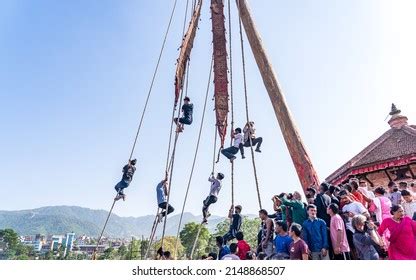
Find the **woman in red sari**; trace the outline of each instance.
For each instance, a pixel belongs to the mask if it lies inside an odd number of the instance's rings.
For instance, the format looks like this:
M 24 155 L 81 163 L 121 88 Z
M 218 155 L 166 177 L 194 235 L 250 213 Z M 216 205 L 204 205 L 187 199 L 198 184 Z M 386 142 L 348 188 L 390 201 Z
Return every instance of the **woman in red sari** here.
M 409 217 L 404 217 L 404 211 L 401 205 L 394 205 L 391 209 L 392 218 L 387 218 L 383 221 L 378 230 L 378 234 L 382 235 L 387 228 L 390 232 L 390 244 L 388 250 L 389 259 L 394 260 L 416 260 L 416 221 L 412 221 Z

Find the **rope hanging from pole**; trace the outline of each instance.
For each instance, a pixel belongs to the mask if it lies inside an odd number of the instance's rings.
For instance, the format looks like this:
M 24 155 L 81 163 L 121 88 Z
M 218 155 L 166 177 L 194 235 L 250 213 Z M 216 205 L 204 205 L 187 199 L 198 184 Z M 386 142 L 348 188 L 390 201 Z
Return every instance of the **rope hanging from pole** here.
M 206 93 L 202 116 L 201 121 L 197 143 L 194 157 L 190 175 L 189 178 L 185 196 L 179 221 L 176 237 L 176 241 L 174 255 L 174 259 L 176 259 L 179 242 L 179 236 L 180 230 L 182 223 L 183 215 L 185 208 L 191 183 L 194 170 L 198 153 L 199 149 L 200 141 L 201 138 L 204 121 L 208 96 L 209 91 L 210 87 L 211 78 L 213 63 L 213 58 L 211 61 L 209 75 Z
M 148 254 L 153 243 L 154 236 L 156 232 L 158 223 L 157 221 L 159 212 L 159 208 L 158 206 L 156 214 L 152 227 L 151 234 L 150 234 L 148 247 L 147 247 L 144 259 L 147 259 Z
M 193 259 L 193 255 L 196 247 L 196 245 L 198 241 L 201 230 L 203 226 L 203 224 L 201 223 L 198 229 L 197 235 L 194 242 L 191 252 L 190 257 L 191 261 Z
M 129 158 L 129 162 L 130 161 L 133 155 L 137 142 L 142 125 L 147 107 L 150 98 L 154 83 L 159 67 L 161 59 L 165 46 L 165 45 L 170 28 L 175 10 L 176 8 L 177 0 L 175 0 L 170 17 L 167 29 L 164 38 L 162 45 L 157 62 L 153 75 L 144 107 L 142 113 L 139 124 L 136 134 L 135 139 L 133 143 Z
M 230 135 L 233 135 L 234 127 L 234 114 L 233 93 L 233 82 L 232 61 L 232 38 L 231 17 L 231 9 L 230 0 L 228 0 L 228 13 L 229 35 L 229 45 L 230 71 L 230 93 L 231 115 L 231 124 Z M 231 204 L 234 205 L 234 161 L 232 161 L 231 164 Z M 230 141 L 230 147 L 232 144 L 232 137 Z
M 244 88 L 245 100 L 245 107 L 247 124 L 250 121 L 249 116 L 248 100 L 247 87 L 246 77 L 245 58 L 244 45 L 243 38 L 242 27 L 240 10 L 238 4 L 238 0 L 237 2 L 237 6 L 239 13 L 239 26 L 240 40 L 242 57 L 243 75 Z M 252 157 L 252 161 L 253 169 L 255 180 L 258 199 L 258 201 L 260 209 L 262 209 L 262 206 L 260 192 L 258 179 L 256 167 L 255 160 L 254 152 L 252 142 L 251 135 L 249 135 L 250 144 L 250 148 Z
M 97 246 L 95 248 L 92 258 L 94 261 L 96 258 L 96 253 L 97 251 L 101 240 L 106 227 L 116 202 L 116 200 L 114 199 L 111 207 L 106 219 L 104 226 L 102 230 L 99 238 L 97 242 Z

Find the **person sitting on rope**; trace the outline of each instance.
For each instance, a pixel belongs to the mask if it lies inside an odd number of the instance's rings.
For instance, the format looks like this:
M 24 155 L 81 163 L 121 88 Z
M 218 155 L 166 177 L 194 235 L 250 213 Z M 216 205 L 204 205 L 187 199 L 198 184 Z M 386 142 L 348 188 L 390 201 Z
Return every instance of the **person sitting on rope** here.
M 211 183 L 210 193 L 207 197 L 203 202 L 203 206 L 202 211 L 203 215 L 203 219 L 202 223 L 207 223 L 207 219 L 210 215 L 209 211 L 208 210 L 210 205 L 216 202 L 218 198 L 218 194 L 222 186 L 222 182 L 221 181 L 224 177 L 223 173 L 218 173 L 216 178 L 214 177 L 214 173 L 211 173 L 211 175 L 208 179 Z
M 230 162 L 233 162 L 234 158 L 235 160 L 236 158 L 234 155 L 238 153 L 241 144 L 243 139 L 241 132 L 241 128 L 237 128 L 232 132 L 231 136 L 234 140 L 233 146 L 229 147 L 230 148 L 223 149 L 222 148 L 221 153 L 230 160 Z
M 261 136 L 256 138 L 255 133 L 256 128 L 255 130 L 254 121 L 253 123 L 252 121 L 247 123 L 243 129 L 244 137 L 244 143 L 241 143 L 239 147 L 242 158 L 243 159 L 245 158 L 244 153 L 244 147 L 248 147 L 257 145 L 255 151 L 257 152 L 261 152 L 260 148 L 263 140 Z
M 128 187 L 131 182 L 136 169 L 135 165 L 137 161 L 136 159 L 132 159 L 134 160 L 129 160 L 129 163 L 123 167 L 123 171 L 122 169 L 123 175 L 121 180 L 115 187 L 116 192 L 117 190 L 117 195 L 115 199 L 116 201 L 122 198 L 124 202 L 126 196 L 123 191 L 124 189 Z
M 184 103 L 182 107 L 183 117 L 179 118 L 174 118 L 174 121 L 177 126 L 177 132 L 182 132 L 184 129 L 184 124 L 188 125 L 192 124 L 193 116 L 193 105 L 194 104 L 190 103 L 190 99 L 189 97 L 185 97 L 184 99 Z
M 157 195 L 157 199 L 158 207 L 162 209 L 163 209 L 161 213 L 158 214 L 158 222 L 161 222 L 164 216 L 168 215 L 174 211 L 174 208 L 169 204 L 167 204 L 167 196 L 169 192 L 168 189 L 168 184 L 167 175 L 166 178 L 161 181 L 157 186 L 156 189 Z M 166 206 L 167 208 L 167 215 L 166 213 Z
M 242 218 L 241 213 L 242 207 L 239 205 L 235 206 L 235 207 L 232 205 L 229 211 L 228 218 L 230 218 L 230 227 L 228 232 L 223 236 L 224 241 L 224 245 L 225 244 L 236 237 L 237 231 L 239 233 L 242 222 Z M 233 211 L 234 209 L 235 213 L 233 215 Z

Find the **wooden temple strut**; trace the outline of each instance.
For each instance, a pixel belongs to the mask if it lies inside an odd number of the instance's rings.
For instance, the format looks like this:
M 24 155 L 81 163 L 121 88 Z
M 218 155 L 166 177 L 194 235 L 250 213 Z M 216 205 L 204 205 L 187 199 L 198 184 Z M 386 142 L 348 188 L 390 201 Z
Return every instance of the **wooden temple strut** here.
M 196 7 L 190 22 L 187 32 L 184 36 L 179 57 L 177 61 L 177 66 L 175 76 L 175 106 L 177 104 L 181 90 L 183 87 L 184 78 L 186 70 L 186 66 L 189 59 L 198 26 L 202 4 L 202 0 L 199 0 Z
M 225 21 L 223 0 L 211 0 L 212 29 L 213 35 L 213 46 L 214 68 L 214 82 L 216 121 L 218 131 L 221 141 L 221 146 L 223 148 L 226 134 L 228 111 L 228 83 L 227 70 L 228 72 L 227 63 L 226 38 L 225 33 Z
M 263 46 L 262 41 L 251 16 L 250 11 L 245 0 L 236 0 L 240 15 L 247 37 L 267 91 L 273 107 L 288 149 L 298 175 L 301 184 L 304 192 L 309 186 L 319 186 L 319 180 L 311 160 L 301 139 L 300 135 L 291 115 L 275 73 L 270 62 Z

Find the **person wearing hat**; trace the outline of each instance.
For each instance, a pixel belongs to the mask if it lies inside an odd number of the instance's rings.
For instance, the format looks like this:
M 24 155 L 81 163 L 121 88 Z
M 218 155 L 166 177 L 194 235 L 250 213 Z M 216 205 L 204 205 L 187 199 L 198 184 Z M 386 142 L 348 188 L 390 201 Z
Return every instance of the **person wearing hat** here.
M 224 244 L 233 239 L 236 238 L 236 234 L 240 231 L 240 229 L 242 222 L 242 218 L 241 214 L 242 206 L 240 205 L 235 206 L 235 208 L 232 204 L 231 207 L 229 211 L 228 217 L 230 220 L 230 227 L 228 232 L 223 236 L 224 242 Z M 234 209 L 234 213 L 233 215 L 233 211 Z
M 210 193 L 207 197 L 203 202 L 202 215 L 203 213 L 203 223 L 207 223 L 207 218 L 211 215 L 208 211 L 210 205 L 216 202 L 218 198 L 218 194 L 222 186 L 222 182 L 221 181 L 224 177 L 225 176 L 221 173 L 217 173 L 217 177 L 214 177 L 214 173 L 211 173 L 211 175 L 208 179 L 211 183 Z
M 188 125 L 192 124 L 193 118 L 193 105 L 194 104 L 190 103 L 190 99 L 189 97 L 185 97 L 184 99 L 184 103 L 182 107 L 182 111 L 183 115 L 181 118 L 174 118 L 174 121 L 177 126 L 177 132 L 182 132 L 184 129 L 184 124 Z
M 117 195 L 115 198 L 116 201 L 122 198 L 124 202 L 126 196 L 123 191 L 124 189 L 128 187 L 132 180 L 134 174 L 136 170 L 135 166 L 137 161 L 136 159 L 132 159 L 134 160 L 129 160 L 129 163 L 123 167 L 123 171 L 122 169 L 123 175 L 121 180 L 115 187 L 116 192 L 117 190 Z
M 255 152 L 261 152 L 260 148 L 263 141 L 262 137 L 257 137 L 256 139 L 255 132 L 256 131 L 253 120 L 249 122 L 248 121 L 243 130 L 244 135 L 244 139 L 243 143 L 241 143 L 239 147 L 242 158 L 243 159 L 245 158 L 244 153 L 244 147 L 256 146 Z

